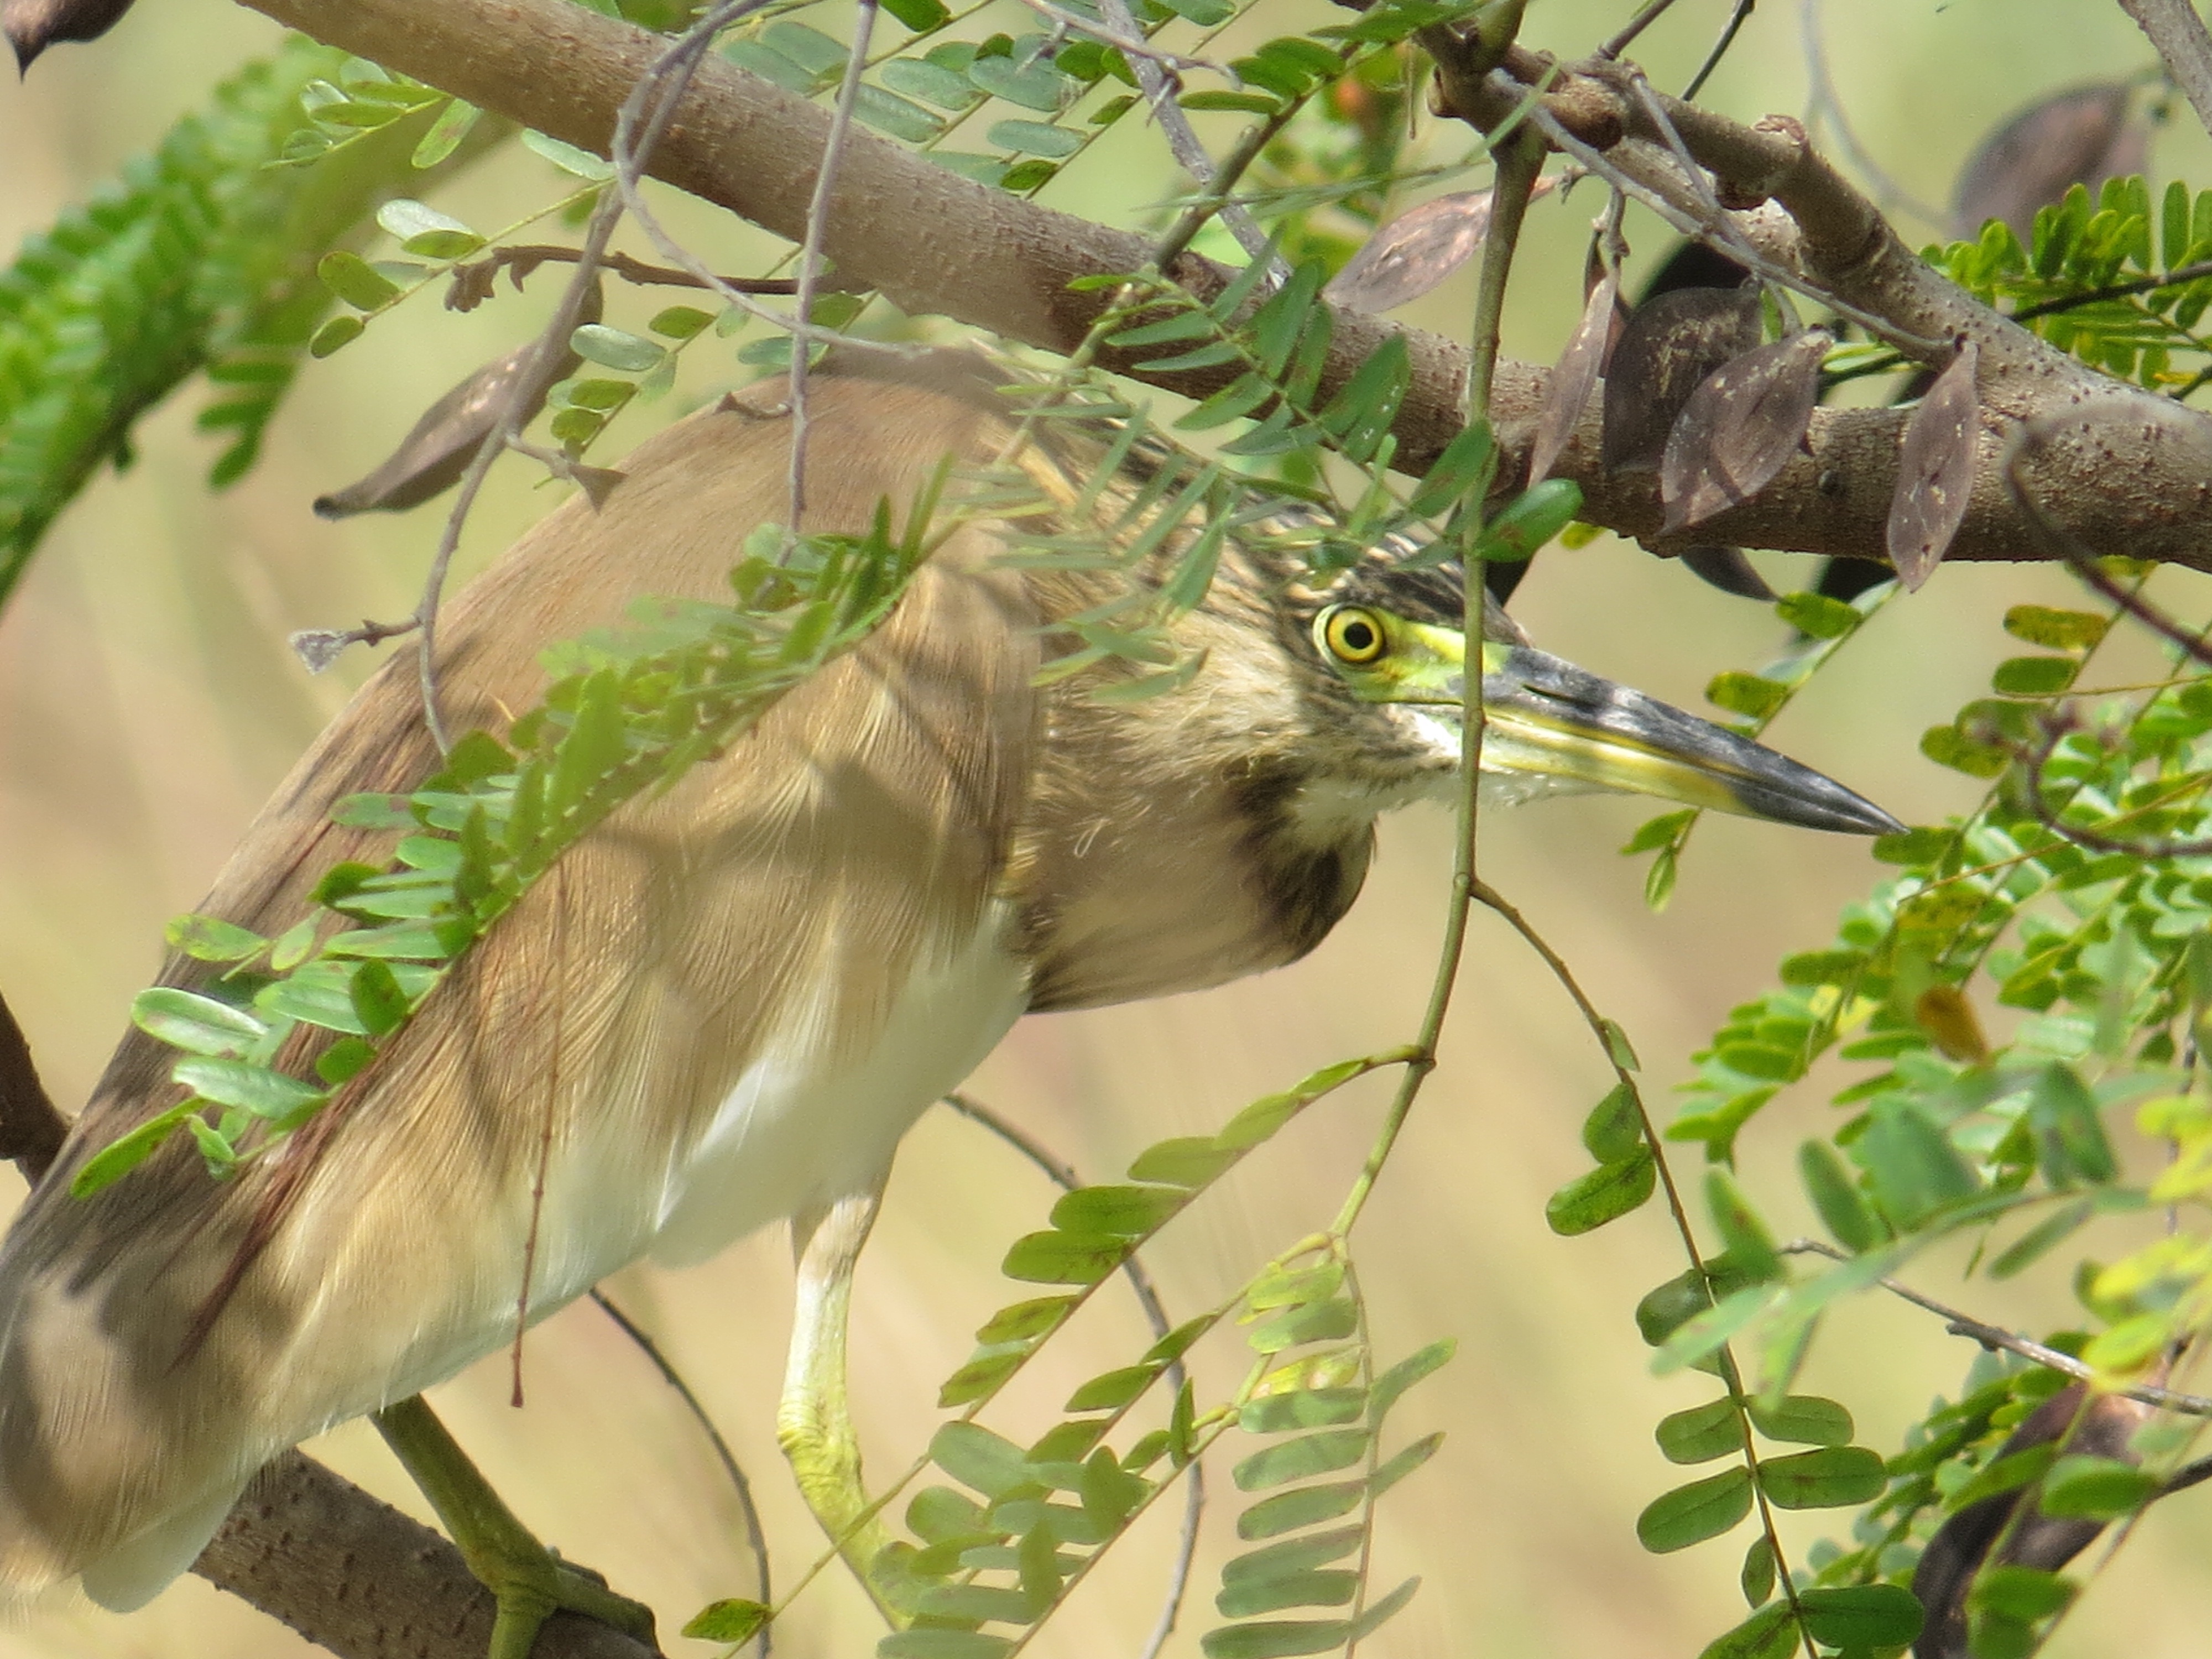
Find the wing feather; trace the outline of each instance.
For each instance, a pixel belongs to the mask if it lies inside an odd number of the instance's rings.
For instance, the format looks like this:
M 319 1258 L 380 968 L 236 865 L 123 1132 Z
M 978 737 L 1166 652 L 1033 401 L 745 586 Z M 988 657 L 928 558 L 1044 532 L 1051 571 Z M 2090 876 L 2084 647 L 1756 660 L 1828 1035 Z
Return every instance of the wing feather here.
M 533 1222 L 539 1236 L 529 1305 L 544 1313 L 650 1247 L 732 1089 L 797 1042 L 817 1066 L 866 1053 L 915 976 L 957 961 L 988 926 L 1032 765 L 1036 620 L 1018 578 L 988 568 L 990 537 L 972 526 L 950 538 L 874 637 L 790 694 L 751 732 L 659 799 L 634 802 L 559 864 L 467 957 L 371 1071 L 276 1160 L 219 1186 L 181 1144 L 89 1200 L 70 1198 L 66 1182 L 88 1154 L 177 1097 L 167 1051 L 142 1034 L 126 1037 L 59 1159 L 0 1251 L 0 1583 L 21 1594 L 108 1559 L 95 1588 L 118 1604 L 149 1592 L 183 1558 L 166 1533 L 235 1488 L 269 1455 L 328 1425 L 436 1382 L 513 1335 Z M 754 525 L 782 516 L 789 425 L 771 409 L 726 406 L 680 424 L 641 449 L 602 507 L 572 501 L 525 538 L 453 606 L 443 624 L 442 699 L 454 726 L 498 726 L 536 700 L 542 646 L 614 622 L 638 593 L 715 597 Z M 410 788 L 434 767 L 405 653 L 375 676 L 289 775 L 218 878 L 203 909 L 271 934 L 306 915 L 312 882 L 337 859 L 388 857 L 390 837 L 331 824 L 328 810 L 344 793 Z M 947 449 L 974 450 L 999 416 L 964 391 L 829 378 L 813 393 L 810 528 L 863 529 L 881 499 L 902 513 Z M 753 1193 L 768 1214 L 787 1213 L 811 1193 Z M 190 984 L 206 969 L 175 958 L 163 981 Z M 270 1229 L 273 1182 L 296 1189 Z M 532 1201 L 541 1156 L 548 1175 L 542 1214 Z

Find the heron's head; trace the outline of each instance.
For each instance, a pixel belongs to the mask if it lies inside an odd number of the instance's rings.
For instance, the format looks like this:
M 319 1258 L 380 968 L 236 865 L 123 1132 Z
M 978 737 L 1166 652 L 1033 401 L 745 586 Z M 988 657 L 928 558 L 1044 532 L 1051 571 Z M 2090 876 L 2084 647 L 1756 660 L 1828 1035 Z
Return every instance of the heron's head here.
M 1872 836 L 1903 828 L 1891 815 L 1831 779 L 1725 727 L 1600 678 L 1532 646 L 1504 611 L 1486 600 L 1480 659 L 1484 726 L 1480 762 L 1485 799 L 1513 802 L 1553 793 L 1607 791 L 1641 794 L 1807 828 Z M 1397 771 L 1407 785 L 1448 791 L 1462 757 L 1465 677 L 1477 649 L 1462 633 L 1462 579 L 1456 565 L 1418 567 L 1372 557 L 1297 609 L 1315 655 L 1359 708 L 1342 712 L 1368 727 L 1367 761 Z

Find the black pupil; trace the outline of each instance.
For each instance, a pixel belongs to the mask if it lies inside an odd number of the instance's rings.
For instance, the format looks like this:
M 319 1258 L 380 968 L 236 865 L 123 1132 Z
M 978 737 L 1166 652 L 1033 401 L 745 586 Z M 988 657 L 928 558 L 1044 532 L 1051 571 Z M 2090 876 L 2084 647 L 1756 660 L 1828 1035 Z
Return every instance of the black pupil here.
M 1353 618 L 1346 622 L 1340 631 L 1340 641 L 1349 653 L 1364 653 L 1371 649 L 1376 642 L 1376 636 L 1370 624 Z

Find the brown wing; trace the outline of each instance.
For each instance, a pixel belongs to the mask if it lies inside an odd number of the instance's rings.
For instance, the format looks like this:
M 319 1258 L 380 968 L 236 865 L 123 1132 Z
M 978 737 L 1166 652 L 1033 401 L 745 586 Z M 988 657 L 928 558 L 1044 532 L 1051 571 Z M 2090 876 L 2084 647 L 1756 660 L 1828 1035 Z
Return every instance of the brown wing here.
M 969 949 L 985 923 L 1031 768 L 1035 623 L 1018 579 L 987 571 L 988 537 L 971 529 L 952 538 L 871 641 L 789 695 L 752 732 L 660 799 L 635 804 L 562 861 L 471 953 L 377 1064 L 327 1136 L 303 1135 L 270 1165 L 219 1186 L 181 1144 L 89 1200 L 65 1190 L 85 1156 L 179 1096 L 165 1077 L 173 1054 L 139 1034 L 125 1039 L 58 1164 L 9 1234 L 0 1264 L 0 1582 L 21 1594 L 80 1569 L 101 1599 L 128 1604 L 183 1569 L 243 1478 L 282 1447 L 450 1373 L 511 1334 L 535 1225 L 532 1304 L 542 1313 L 647 1247 L 725 1098 L 802 1032 L 817 1060 L 864 1051 L 906 983 Z M 644 447 L 601 510 L 572 501 L 515 546 L 452 608 L 444 627 L 443 701 L 454 726 L 497 726 L 535 701 L 542 645 L 614 622 L 637 593 L 717 597 L 750 528 L 783 516 L 789 424 L 771 409 L 727 408 L 692 418 Z M 204 909 L 272 934 L 307 915 L 308 886 L 336 859 L 388 856 L 388 839 L 331 825 L 327 810 L 343 793 L 411 787 L 433 766 L 405 653 L 379 672 L 289 777 L 220 876 Z M 901 512 L 947 450 L 971 450 L 997 429 L 992 409 L 963 391 L 825 377 L 813 393 L 809 528 L 861 528 L 884 497 Z M 229 1282 L 276 1180 L 298 1188 L 267 1245 Z M 173 961 L 165 981 L 189 984 L 203 969 Z M 220 1310 L 197 1342 L 195 1323 L 221 1289 Z M 548 1178 L 542 1215 L 530 1197 L 542 1164 Z

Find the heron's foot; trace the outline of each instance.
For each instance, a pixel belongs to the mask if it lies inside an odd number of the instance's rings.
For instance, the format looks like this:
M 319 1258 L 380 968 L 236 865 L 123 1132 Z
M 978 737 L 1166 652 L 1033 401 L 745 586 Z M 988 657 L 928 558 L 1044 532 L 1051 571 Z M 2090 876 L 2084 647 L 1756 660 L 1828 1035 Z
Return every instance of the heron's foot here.
M 502 1540 L 490 1553 L 464 1547 L 464 1557 L 472 1574 L 492 1592 L 497 1607 L 487 1659 L 527 1659 L 540 1627 L 555 1612 L 568 1611 L 592 1618 L 629 1634 L 649 1648 L 657 1647 L 653 1611 L 643 1604 L 614 1592 L 588 1571 L 569 1565 L 526 1533 L 519 1540 Z
M 418 1395 L 374 1413 L 373 1420 L 442 1520 L 471 1574 L 494 1595 L 496 1608 L 488 1659 L 526 1659 L 540 1627 L 556 1611 L 587 1615 L 655 1646 L 653 1614 L 648 1607 L 614 1592 L 588 1571 L 565 1563 L 525 1528 Z
M 874 1565 L 890 1536 L 879 1518 L 869 1513 L 871 1500 L 863 1484 L 860 1451 L 841 1398 L 831 1403 L 816 1398 L 787 1395 L 779 1414 L 778 1440 L 807 1505 L 848 1565 L 895 1624 L 905 1622 L 893 1613 L 876 1577 Z

